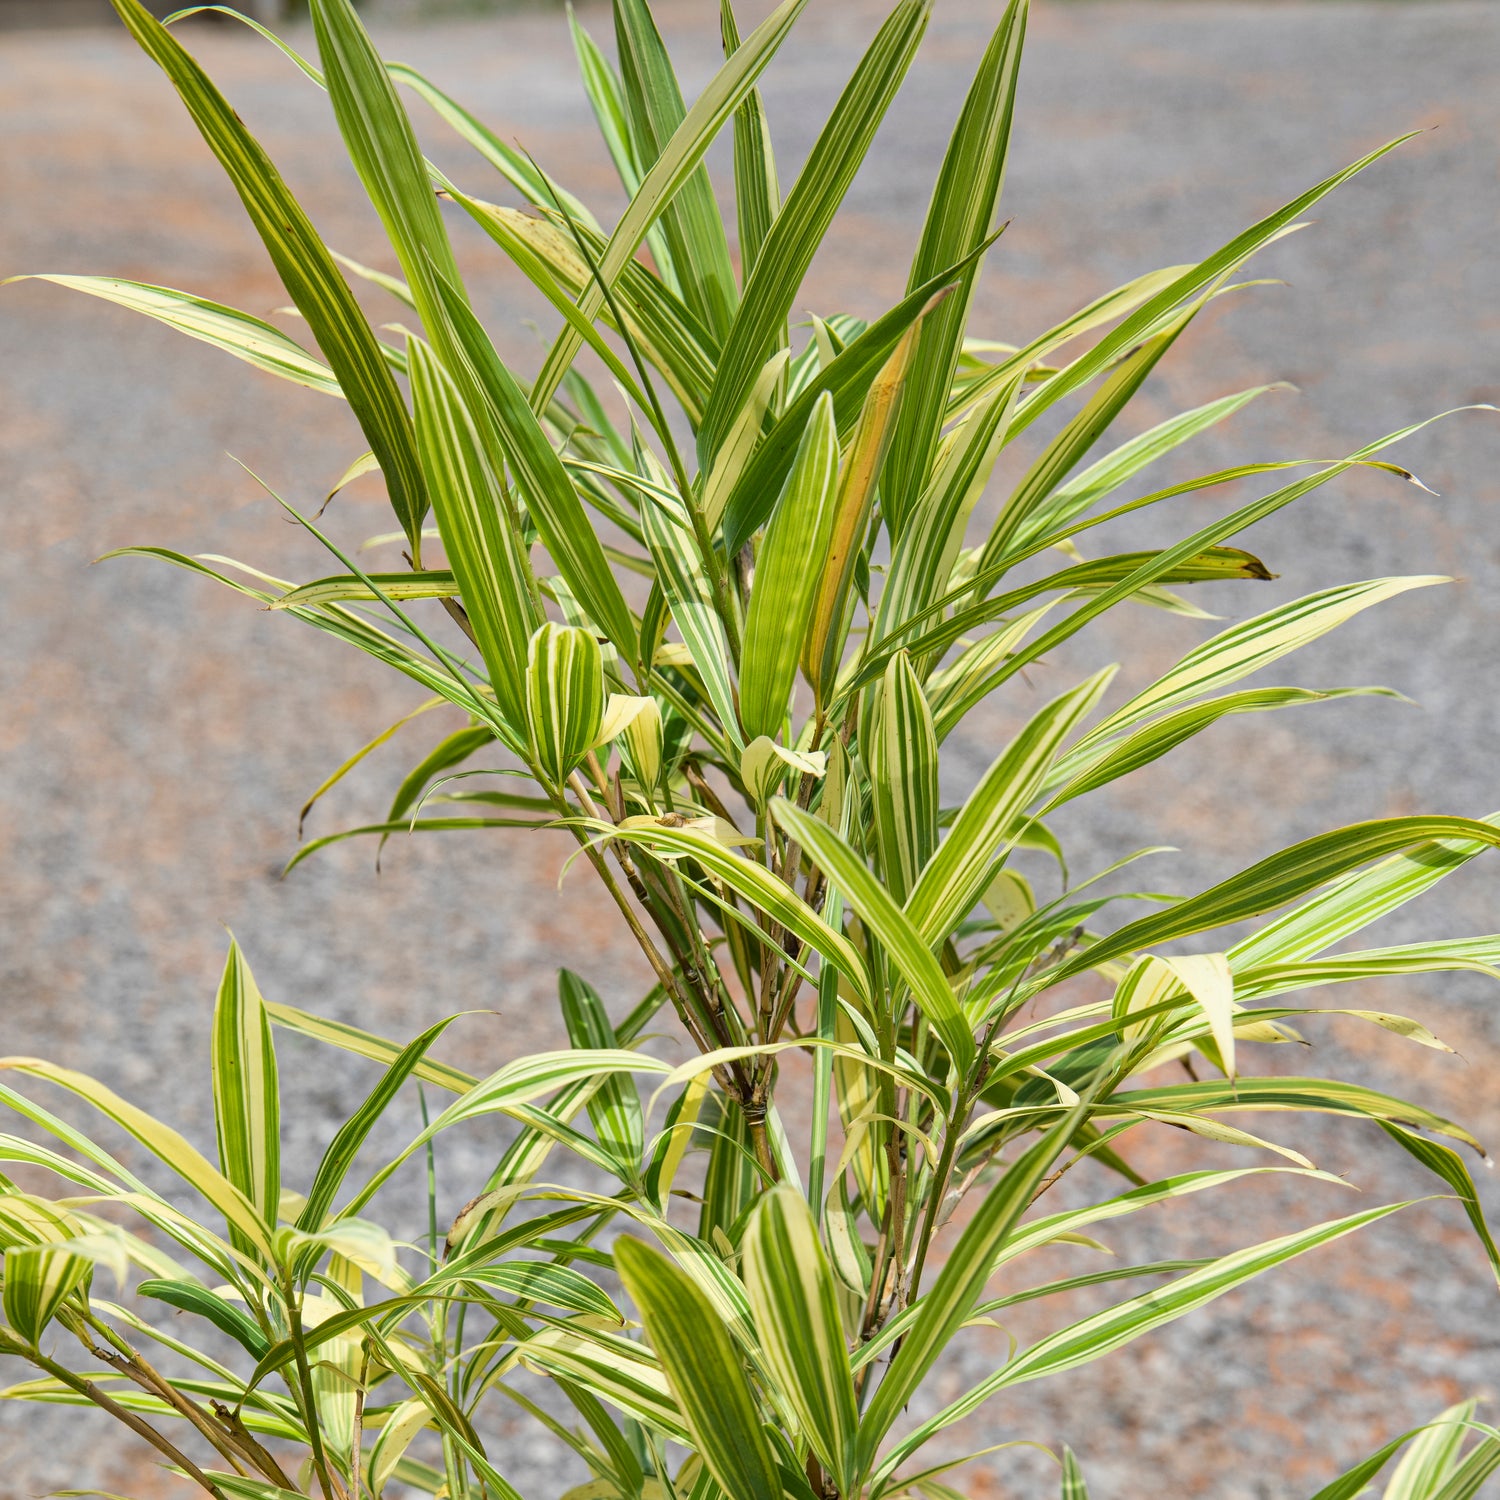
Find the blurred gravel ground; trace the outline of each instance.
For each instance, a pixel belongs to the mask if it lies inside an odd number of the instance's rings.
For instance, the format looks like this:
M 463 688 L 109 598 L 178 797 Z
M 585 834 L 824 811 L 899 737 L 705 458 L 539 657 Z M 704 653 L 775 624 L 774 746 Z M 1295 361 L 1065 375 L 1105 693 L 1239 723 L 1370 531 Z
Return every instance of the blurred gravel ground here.
M 57 1057 L 163 1109 L 208 1145 L 207 1034 L 225 924 L 234 927 L 267 993 L 398 1036 L 459 1008 L 496 1012 L 464 1023 L 449 1053 L 479 1071 L 559 1039 L 550 999 L 557 965 L 570 963 L 623 1007 L 646 977 L 580 874 L 557 895 L 559 847 L 546 839 L 456 837 L 390 846 L 377 880 L 368 846 L 344 845 L 279 882 L 301 800 L 349 751 L 418 701 L 371 665 L 182 574 L 138 560 L 87 567 L 106 548 L 141 542 L 243 557 L 285 577 L 314 577 L 324 564 L 225 453 L 309 506 L 363 447 L 348 413 L 109 307 L 33 283 L 0 296 L 0 473 L 5 492 L 0 669 L 0 1050 Z M 1014 222 L 986 271 L 975 331 L 1021 339 L 1127 275 L 1198 255 L 1371 145 L 1414 126 L 1430 130 L 1326 204 L 1316 225 L 1260 258 L 1255 271 L 1290 283 L 1234 296 L 1206 314 L 1148 389 L 1138 422 L 1268 379 L 1296 382 L 1197 445 L 1193 471 L 1270 456 L 1332 457 L 1416 417 L 1499 396 L 1499 6 L 1474 4 L 1108 5 L 1037 8 L 1005 207 Z M 1433 427 L 1400 451 L 1442 498 L 1382 478 L 1326 490 L 1249 538 L 1281 580 L 1206 597 L 1234 619 L 1336 581 L 1410 571 L 1455 573 L 1459 584 L 1406 596 L 1319 646 L 1280 681 L 1389 683 L 1422 706 L 1361 700 L 1211 733 L 1076 818 L 1069 829 L 1082 872 L 1148 842 L 1188 847 L 1152 878 L 1186 890 L 1337 821 L 1420 809 L 1481 814 L 1495 806 L 1500 419 L 1472 413 Z M 1459 1396 L 1500 1390 L 1500 1305 L 1454 1205 L 1427 1203 L 1056 1385 L 1024 1388 L 955 1435 L 953 1453 L 1021 1437 L 1073 1444 L 1100 1499 L 1299 1500 L 1342 1465 Z M 265 314 L 284 300 L 230 192 L 165 85 L 119 34 L 73 32 L 0 37 L 0 271 L 108 272 L 187 288 Z M 867 314 L 897 296 L 956 102 L 998 6 L 945 0 L 907 90 L 812 277 L 807 306 Z M 587 195 L 612 196 L 559 17 L 532 15 L 389 33 L 387 43 Z M 1495 991 L 1476 981 L 1368 989 L 1360 1003 L 1415 1013 L 1459 1049 L 1459 1059 L 1411 1049 L 1347 1023 L 1311 1028 L 1320 1051 L 1289 1065 L 1393 1086 L 1500 1138 Z M 193 43 L 293 180 L 333 245 L 389 265 L 318 93 L 258 41 L 204 28 Z M 92 1483 L 145 1498 L 166 1483 L 101 1421 L 11 1407 L 0 1411 L 0 1497 Z M 787 182 L 875 19 L 874 4 L 818 2 L 765 82 Z M 1346 1197 L 1269 1179 L 1226 1211 L 1206 1199 L 1123 1227 L 1110 1243 L 1137 1258 L 1193 1253 L 1348 1210 Z M 952 793 L 987 761 L 1012 721 L 1086 662 L 1129 655 L 1129 683 L 1162 669 L 1204 631 L 1139 610 L 994 709 L 959 748 Z M 289 1151 L 305 1165 L 368 1082 L 289 1040 L 282 1066 L 296 1116 Z M 1428 1188 L 1371 1133 L 1332 1127 L 1279 1132 L 1382 1199 Z M 315 833 L 378 815 L 403 768 L 447 726 L 431 715 L 369 761 L 314 817 Z M 1494 931 L 1500 912 L 1493 862 L 1480 861 L 1385 937 Z M 538 307 L 484 247 L 463 240 L 505 353 L 534 364 Z M 975 1497 L 1055 1494 L 1055 1470 L 1023 1448 L 982 1461 L 966 1480 Z M 702 0 L 659 7 L 692 89 L 711 69 L 717 32 Z M 541 1496 L 578 1480 L 532 1437 L 503 1448 L 510 1476 Z M 443 1212 L 465 1200 L 495 1149 L 478 1135 L 444 1159 Z M 1004 1354 L 1001 1335 L 968 1344 L 927 1398 L 945 1400 Z M 1223 503 L 1208 495 L 1119 534 L 1138 547 L 1177 534 Z M 331 515 L 344 539 L 386 528 L 380 506 L 352 490 Z M 481 173 L 424 120 L 433 154 L 473 185 Z M 1155 1140 L 1142 1161 L 1201 1157 Z M 389 1150 L 412 1124 L 398 1120 L 377 1145 Z M 1034 1307 L 1011 1330 L 1034 1337 Z

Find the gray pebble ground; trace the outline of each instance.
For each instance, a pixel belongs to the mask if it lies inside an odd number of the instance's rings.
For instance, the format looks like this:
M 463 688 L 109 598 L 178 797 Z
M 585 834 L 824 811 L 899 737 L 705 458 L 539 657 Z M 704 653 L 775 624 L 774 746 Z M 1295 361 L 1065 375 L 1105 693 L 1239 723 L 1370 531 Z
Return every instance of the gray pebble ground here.
M 140 560 L 88 566 L 106 548 L 141 542 L 242 557 L 286 577 L 316 577 L 323 563 L 225 453 L 308 505 L 362 448 L 348 413 L 117 310 L 37 283 L 0 293 L 0 481 L 5 497 L 0 572 L 0 1052 L 50 1055 L 159 1106 L 208 1147 L 208 1017 L 227 925 L 236 931 L 267 993 L 401 1037 L 455 1009 L 496 1011 L 460 1027 L 449 1055 L 478 1071 L 559 1039 L 549 995 L 565 961 L 624 1008 L 645 974 L 579 873 L 557 894 L 559 848 L 546 838 L 458 836 L 390 847 L 377 880 L 368 846 L 344 845 L 278 883 L 302 799 L 350 749 L 416 703 L 416 692 L 358 657 L 186 575 Z M 1333 457 L 1412 419 L 1499 396 L 1500 7 L 1489 4 L 1039 4 L 1032 28 L 1006 211 L 1015 220 L 987 270 L 975 330 L 1018 340 L 1129 274 L 1194 257 L 1372 145 L 1415 126 L 1427 132 L 1318 210 L 1317 223 L 1256 262 L 1290 284 L 1241 293 L 1205 315 L 1147 391 L 1137 422 L 1264 380 L 1295 382 L 1197 445 L 1197 469 L 1274 456 Z M 1219 729 L 1070 821 L 1080 871 L 1148 842 L 1189 848 L 1151 878 L 1183 891 L 1336 822 L 1419 809 L 1482 815 L 1500 804 L 1495 756 L 1500 612 L 1500 417 L 1476 412 L 1431 427 L 1400 450 L 1441 498 L 1382 477 L 1330 488 L 1248 538 L 1281 579 L 1208 596 L 1232 618 L 1338 581 L 1403 572 L 1453 573 L 1459 583 L 1406 596 L 1310 651 L 1276 681 L 1392 684 L 1420 706 L 1368 699 Z M 1298 1500 L 1359 1454 L 1466 1393 L 1500 1395 L 1500 1301 L 1455 1205 L 1427 1203 L 1059 1383 L 1025 1387 L 955 1435 L 971 1449 L 1020 1437 L 1073 1445 L 1100 1500 Z M 172 94 L 120 34 L 83 30 L 0 37 L 0 271 L 108 272 L 183 287 L 265 314 L 284 302 L 258 245 Z M 923 57 L 805 292 L 808 307 L 870 313 L 900 293 L 932 170 L 997 5 L 941 0 Z M 386 42 L 586 194 L 610 195 L 559 15 L 529 15 L 389 31 Z M 1500 1140 L 1500 1036 L 1495 987 L 1476 980 L 1368 988 L 1357 1003 L 1420 1016 L 1462 1055 L 1423 1052 L 1346 1021 L 1310 1027 L 1319 1049 L 1294 1065 L 1395 1086 Z M 389 266 L 318 93 L 259 41 L 206 28 L 193 42 L 310 204 L 333 245 Z M 89 1484 L 143 1498 L 176 1490 L 100 1420 L 0 1406 L 0 1498 Z M 875 20 L 875 4 L 816 0 L 765 87 L 788 179 Z M 1347 1210 L 1347 1194 L 1271 1185 L 1125 1224 L 1110 1243 L 1137 1258 L 1192 1254 Z M 1203 627 L 1137 610 L 991 711 L 957 749 L 952 793 L 985 763 L 1015 717 L 1086 664 L 1129 655 L 1131 682 L 1166 666 Z M 313 1047 L 283 1045 L 294 1178 L 368 1084 Z M 1264 1125 L 1363 1185 L 1367 1203 L 1427 1190 L 1406 1160 L 1362 1128 L 1288 1126 Z M 1388 931 L 1392 938 L 1495 931 L 1500 918 L 1494 860 L 1480 861 Z M 440 726 L 436 714 L 375 756 L 315 814 L 314 832 L 367 820 Z M 519 278 L 463 240 L 503 350 L 529 369 L 539 356 Z M 1055 1494 L 1055 1470 L 1022 1448 L 984 1460 L 963 1481 L 975 1497 Z M 670 0 L 659 8 L 693 88 L 710 68 L 717 32 L 704 0 Z M 578 1479 L 531 1430 L 501 1445 L 502 1464 L 525 1492 L 548 1496 Z M 444 1158 L 443 1212 L 465 1200 L 495 1147 L 479 1133 Z M 950 1396 L 1004 1353 L 1000 1334 L 974 1338 L 936 1377 L 928 1401 Z M 1203 496 L 1119 535 L 1135 547 L 1174 538 L 1223 503 Z M 378 504 L 354 491 L 331 514 L 345 539 L 386 528 Z M 424 121 L 436 157 L 473 184 L 484 174 Z M 1026 1307 L 1012 1331 L 1034 1338 L 1040 1315 Z M 403 1117 L 377 1143 L 390 1150 L 413 1123 Z M 1149 1164 L 1190 1158 L 1159 1142 Z

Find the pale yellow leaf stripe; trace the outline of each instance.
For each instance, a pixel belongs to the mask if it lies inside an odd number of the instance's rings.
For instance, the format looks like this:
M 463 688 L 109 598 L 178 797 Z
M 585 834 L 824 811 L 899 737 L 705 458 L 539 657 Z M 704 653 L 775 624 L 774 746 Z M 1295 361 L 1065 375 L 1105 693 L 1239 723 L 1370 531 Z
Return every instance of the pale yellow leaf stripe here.
M 111 277 L 45 274 L 13 277 L 5 281 L 40 280 L 107 300 L 151 317 L 188 336 L 214 346 L 262 370 L 331 396 L 343 398 L 343 391 L 329 366 L 270 324 L 236 309 L 171 288 Z
M 269 1260 L 275 1259 L 271 1239 L 258 1211 L 248 1198 L 182 1136 L 86 1074 L 61 1068 L 42 1059 L 16 1056 L 0 1059 L 0 1071 L 13 1070 L 50 1082 L 84 1100 L 131 1134 L 218 1209 L 255 1249 Z

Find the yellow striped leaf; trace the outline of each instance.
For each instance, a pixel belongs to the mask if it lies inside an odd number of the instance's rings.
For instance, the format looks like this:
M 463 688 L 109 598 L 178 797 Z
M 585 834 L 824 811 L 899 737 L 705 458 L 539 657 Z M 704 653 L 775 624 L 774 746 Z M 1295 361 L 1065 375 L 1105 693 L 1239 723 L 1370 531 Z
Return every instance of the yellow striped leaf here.
M 906 914 L 929 947 L 939 946 L 979 899 L 992 874 L 995 863 L 1017 833 L 1017 821 L 1041 787 L 1064 738 L 1093 707 L 1115 671 L 1107 667 L 1040 710 L 995 761 L 960 810 L 945 840 L 923 871 L 905 905 Z
M 275 1228 L 280 1200 L 280 1102 L 276 1060 L 269 1020 L 258 988 L 239 945 L 232 938 L 217 997 L 212 1030 L 212 1073 L 216 1125 L 221 1171 L 259 1211 L 261 1221 L 269 1231 Z M 231 1242 L 239 1249 L 251 1253 L 257 1245 L 230 1221 Z
M 344 396 L 332 370 L 275 327 L 238 310 L 170 288 L 109 277 L 48 274 L 10 277 L 8 281 L 41 280 L 99 297 L 151 317 L 183 333 L 229 353 L 255 367 L 331 396 Z
M 960 1075 L 965 1073 L 974 1060 L 976 1050 L 971 1029 L 949 981 L 931 951 L 923 933 L 866 866 L 861 857 L 826 824 L 785 799 L 777 799 L 772 810 L 777 823 L 799 843 L 881 945 L 911 991 L 912 997 L 941 1039 Z
M 173 82 L 204 138 L 234 184 L 291 297 L 309 325 L 381 466 L 398 520 L 415 548 L 427 504 L 409 417 L 379 343 L 324 244 L 258 142 L 194 60 L 138 0 L 112 0 L 126 27 Z
M 909 275 L 909 291 L 946 267 L 963 260 L 991 237 L 1005 177 L 1028 8 L 1027 0 L 1008 0 L 980 60 L 946 150 Z M 893 430 L 883 486 L 883 503 L 893 537 L 901 537 L 932 471 L 947 399 L 957 365 L 978 272 L 977 260 L 959 277 L 954 295 L 922 327 L 914 356 L 911 390 Z
M 744 98 L 789 31 L 808 0 L 786 0 L 748 36 L 687 111 L 649 169 L 601 255 L 597 274 L 579 302 L 585 317 L 596 317 L 605 303 L 605 289 L 613 286 L 623 267 L 633 258 L 645 235 L 698 168 L 710 144 Z M 533 389 L 533 399 L 542 407 L 551 400 L 582 344 L 579 335 L 569 327 L 561 332 Z
M 758 553 L 742 651 L 740 708 L 747 738 L 777 737 L 785 720 L 821 570 L 831 539 L 838 464 L 838 444 L 831 396 L 824 392 L 814 405 Z
M 905 902 L 938 845 L 938 749 L 931 710 L 906 652 L 897 652 L 888 665 L 880 694 L 873 698 L 865 749 L 872 793 L 875 840 L 884 881 L 897 905 Z
M 806 1200 L 793 1188 L 783 1185 L 764 1195 L 753 1213 L 744 1243 L 742 1269 L 764 1358 L 806 1439 L 843 1494 L 855 1492 L 858 1415 L 836 1288 Z
M 92 1272 L 92 1261 L 85 1256 L 72 1253 L 59 1244 L 9 1248 L 4 1255 L 3 1307 L 6 1321 L 29 1345 L 36 1346 L 46 1328 L 72 1293 L 85 1286 Z
M 500 714 L 514 733 L 526 726 L 524 683 L 529 640 L 541 614 L 534 598 L 534 580 L 517 525 L 503 492 L 502 481 L 490 460 L 484 435 L 450 376 L 426 345 L 412 338 L 408 350 L 418 446 L 447 556 L 488 672 Z
M 933 0 L 902 0 L 890 11 L 841 94 L 764 241 L 721 350 L 713 386 L 698 435 L 699 456 L 705 467 L 712 467 L 751 393 L 759 372 L 776 347 L 808 269 L 916 53 L 930 14 Z
M 623 1237 L 615 1243 L 615 1262 L 622 1281 L 641 1311 L 643 1322 L 695 1445 L 715 1480 L 732 1500 L 782 1500 L 782 1484 L 771 1446 L 762 1428 L 748 1378 L 725 1325 L 695 1280 L 664 1256 L 638 1240 Z

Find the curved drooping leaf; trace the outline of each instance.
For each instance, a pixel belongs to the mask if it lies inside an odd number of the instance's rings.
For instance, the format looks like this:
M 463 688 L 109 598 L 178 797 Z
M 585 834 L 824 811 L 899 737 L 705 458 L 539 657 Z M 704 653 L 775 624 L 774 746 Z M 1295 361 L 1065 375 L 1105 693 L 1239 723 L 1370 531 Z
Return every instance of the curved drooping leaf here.
M 265 153 L 197 63 L 138 0 L 112 0 L 127 28 L 173 83 L 204 138 L 234 184 L 290 295 L 308 322 L 381 465 L 398 519 L 415 547 L 427 503 L 408 414 L 384 358 L 380 346 L 321 239 Z

